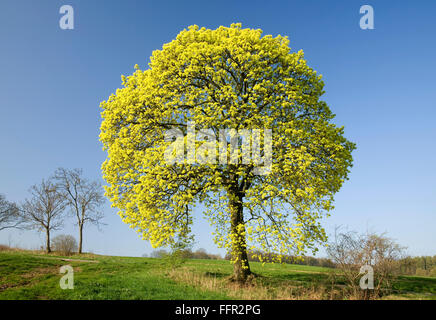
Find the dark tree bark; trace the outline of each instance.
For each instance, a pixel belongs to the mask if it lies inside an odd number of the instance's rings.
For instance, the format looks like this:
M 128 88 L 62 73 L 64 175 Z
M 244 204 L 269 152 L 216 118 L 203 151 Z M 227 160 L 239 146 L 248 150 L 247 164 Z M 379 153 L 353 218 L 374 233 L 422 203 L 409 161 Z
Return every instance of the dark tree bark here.
M 79 242 L 78 253 L 81 254 L 82 252 L 83 235 L 83 224 L 79 225 Z
M 243 213 L 243 195 L 238 191 L 234 189 L 230 189 L 228 193 L 229 197 L 229 206 L 231 217 L 231 233 L 233 241 L 232 242 L 232 255 L 234 262 L 234 272 L 233 276 L 234 280 L 241 282 L 245 282 L 251 273 L 247 255 L 245 228 Z
M 51 252 L 50 239 L 50 229 L 48 228 L 46 228 L 46 252 L 49 253 Z

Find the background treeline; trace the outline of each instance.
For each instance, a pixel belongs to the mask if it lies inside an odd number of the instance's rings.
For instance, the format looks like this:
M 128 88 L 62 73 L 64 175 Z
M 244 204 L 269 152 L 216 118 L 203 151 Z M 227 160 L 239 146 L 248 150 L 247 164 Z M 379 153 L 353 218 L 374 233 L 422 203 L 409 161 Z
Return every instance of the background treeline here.
M 436 255 L 434 256 L 428 256 L 408 257 L 401 259 L 399 262 L 400 273 L 406 275 L 429 276 L 436 277 Z
M 199 250 L 194 251 L 191 249 L 186 249 L 180 250 L 178 254 L 180 258 L 185 259 L 204 259 L 221 260 L 223 259 L 221 255 L 217 254 L 215 254 L 207 253 L 205 249 L 201 248 L 197 249 Z M 150 255 L 150 257 L 155 258 L 164 258 L 171 254 L 167 251 L 163 249 L 153 251 Z M 143 257 L 147 257 L 147 254 L 144 254 Z
M 318 258 L 307 256 L 303 258 L 304 259 L 291 256 L 284 256 L 282 260 L 284 263 L 293 264 L 316 266 L 335 268 L 335 264 L 329 259 L 325 258 Z M 223 259 L 222 255 L 208 253 L 205 249 L 201 248 L 195 251 L 188 249 L 180 250 L 179 254 L 180 258 L 187 259 L 203 259 L 220 260 L 224 259 L 226 260 L 230 260 L 231 256 L 230 254 L 226 254 Z M 166 258 L 171 253 L 163 249 L 153 251 L 150 255 L 150 257 L 155 258 Z M 249 261 L 253 261 L 260 262 L 258 255 L 262 253 L 259 252 L 249 251 L 248 256 Z M 272 260 L 272 254 L 262 254 L 263 260 L 268 261 Z M 148 255 L 144 253 L 143 257 L 147 257 Z
M 436 277 L 436 256 L 429 256 L 407 257 L 394 261 L 395 266 L 394 267 L 400 275 L 406 275 L 427 276 Z M 282 258 L 283 263 L 290 264 L 304 265 L 331 268 L 339 268 L 338 264 L 331 259 L 327 258 L 320 258 L 309 256 L 305 256 L 301 258 L 289 255 L 287 255 Z M 185 249 L 180 251 L 179 256 L 184 259 L 191 259 L 230 260 L 231 254 L 226 254 L 223 258 L 221 255 L 208 253 L 205 249 L 201 248 L 197 250 Z M 273 257 L 272 254 L 264 253 L 257 251 L 248 251 L 248 258 L 250 262 L 263 262 L 259 258 L 261 255 L 263 261 L 272 261 Z M 153 251 L 150 255 L 151 258 L 164 258 L 169 256 L 171 253 L 163 249 Z M 147 257 L 148 255 L 144 253 L 143 257 Z
M 330 259 L 326 258 L 319 258 L 308 256 L 301 257 L 297 257 L 289 255 L 284 255 L 282 258 L 282 262 L 288 264 L 293 264 L 304 265 L 325 267 L 334 268 L 335 264 Z M 261 262 L 265 262 L 274 261 L 274 255 L 271 253 L 263 253 L 259 251 L 248 251 L 247 254 L 249 261 Z M 225 259 L 230 261 L 231 257 L 231 254 L 226 254 Z

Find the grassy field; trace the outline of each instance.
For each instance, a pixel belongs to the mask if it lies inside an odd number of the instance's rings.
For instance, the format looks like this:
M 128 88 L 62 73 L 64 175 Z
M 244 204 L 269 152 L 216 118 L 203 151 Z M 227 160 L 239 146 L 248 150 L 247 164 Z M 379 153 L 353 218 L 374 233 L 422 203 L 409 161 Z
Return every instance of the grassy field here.
M 227 261 L 219 260 L 189 260 L 177 268 L 171 268 L 166 260 L 159 259 L 105 256 L 86 254 L 78 256 L 63 257 L 51 254 L 47 255 L 30 251 L 0 251 L 0 299 L 336 299 L 340 298 L 341 284 L 340 276 L 333 269 L 295 265 L 262 265 L 258 263 L 251 263 L 252 271 L 258 276 L 247 285 L 243 287 L 228 281 L 233 266 Z M 404 277 L 397 278 L 394 287 L 394 293 L 384 299 L 436 299 L 436 278 L 424 277 Z M 67 264 L 74 268 L 74 290 L 62 290 L 59 285 L 60 278 L 64 275 L 59 272 L 60 267 Z M 336 280 L 335 285 L 331 284 L 334 277 Z

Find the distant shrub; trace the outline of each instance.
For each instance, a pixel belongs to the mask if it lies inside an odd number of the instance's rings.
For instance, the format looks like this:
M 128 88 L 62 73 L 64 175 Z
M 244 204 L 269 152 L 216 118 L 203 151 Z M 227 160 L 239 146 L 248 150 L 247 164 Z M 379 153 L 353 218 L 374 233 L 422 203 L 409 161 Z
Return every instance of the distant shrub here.
M 188 257 L 187 252 L 190 252 L 193 244 L 193 236 L 184 236 L 179 238 L 176 242 L 171 245 L 171 250 L 165 259 L 167 264 L 173 269 L 177 268 L 183 265 L 187 261 Z
M 335 234 L 334 242 L 330 243 L 327 249 L 328 256 L 336 265 L 341 272 L 346 281 L 346 286 L 343 290 L 350 299 L 377 299 L 384 295 L 389 294 L 392 288 L 392 284 L 399 272 L 399 262 L 403 257 L 403 248 L 394 241 L 383 234 L 370 233 L 360 234 L 356 232 L 349 231 L 343 233 Z M 368 266 L 373 273 L 373 288 L 362 288 L 361 283 L 364 266 Z
M 78 247 L 76 239 L 73 236 L 69 235 L 59 235 L 55 237 L 54 237 L 52 241 L 52 246 L 54 251 L 61 253 L 63 255 L 70 255 L 77 251 Z
M 11 249 L 9 246 L 0 244 L 0 251 L 7 251 Z

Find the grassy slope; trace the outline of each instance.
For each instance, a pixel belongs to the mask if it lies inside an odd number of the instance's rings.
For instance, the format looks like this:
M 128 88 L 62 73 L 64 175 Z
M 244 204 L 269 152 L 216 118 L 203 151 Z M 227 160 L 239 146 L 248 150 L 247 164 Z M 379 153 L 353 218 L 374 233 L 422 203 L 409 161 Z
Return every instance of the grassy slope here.
M 58 256 L 19 251 L 2 251 L 0 255 L 0 299 L 217 299 L 252 298 L 263 299 L 296 297 L 301 298 L 326 298 L 326 294 L 313 289 L 323 285 L 328 288 L 331 269 L 316 267 L 289 265 L 263 265 L 252 262 L 252 271 L 259 275 L 252 286 L 243 289 L 227 285 L 225 279 L 232 273 L 232 267 L 228 261 L 206 260 L 189 260 L 182 267 L 175 270 L 168 269 L 161 259 L 118 257 L 91 255 L 74 256 L 68 258 L 99 261 L 96 263 L 60 260 Z M 393 298 L 419 298 L 436 299 L 436 278 L 414 277 L 401 277 L 395 284 L 396 294 Z M 67 263 L 74 267 L 74 290 L 62 290 L 59 286 L 60 275 L 59 268 Z
M 21 252 L 0 252 L 0 299 L 227 299 L 222 294 L 198 290 L 188 285 L 176 283 L 172 280 L 161 275 L 162 262 L 156 259 L 97 256 L 85 257 L 81 256 L 80 259 L 96 260 L 100 263 L 62 261 L 52 256 L 37 255 Z M 61 290 L 59 284 L 60 277 L 59 268 L 69 263 L 74 269 L 74 290 Z M 73 259 L 78 257 L 68 257 Z

